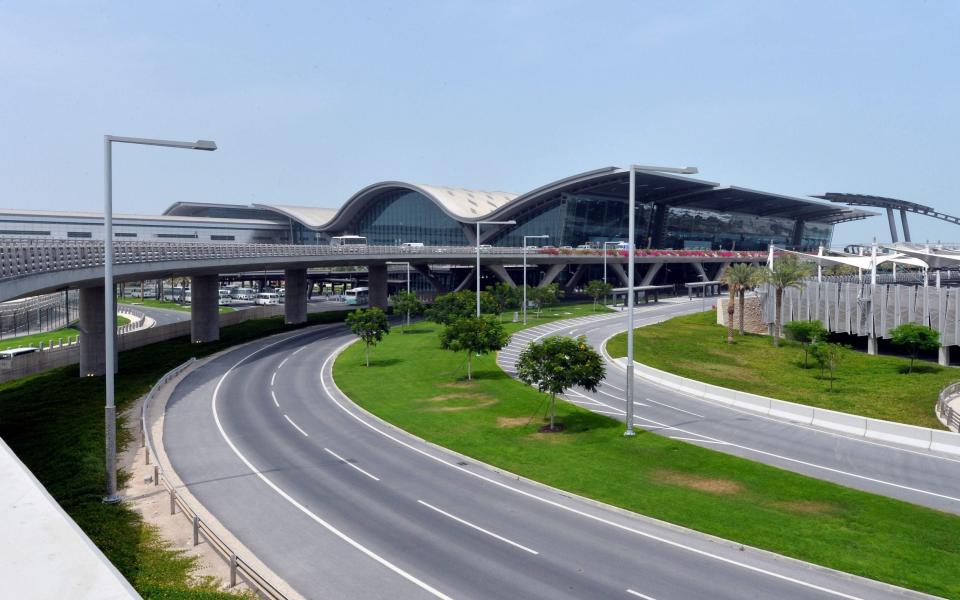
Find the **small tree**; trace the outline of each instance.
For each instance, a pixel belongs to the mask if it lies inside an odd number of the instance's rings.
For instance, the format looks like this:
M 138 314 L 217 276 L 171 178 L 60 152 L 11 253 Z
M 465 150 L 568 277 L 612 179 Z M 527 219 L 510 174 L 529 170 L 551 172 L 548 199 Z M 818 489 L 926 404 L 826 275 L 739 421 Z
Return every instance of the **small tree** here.
M 546 286 L 528 288 L 528 300 L 534 303 L 536 307 L 536 313 L 539 318 L 542 308 L 546 306 L 550 306 L 556 304 L 563 295 L 562 291 L 557 284 L 550 284 Z
M 475 315 L 475 293 L 470 291 L 459 291 L 445 294 L 438 296 L 432 305 L 426 311 L 426 317 L 430 320 L 440 324 L 448 325 L 460 319 Z
M 411 315 L 416 315 L 422 313 L 424 308 L 415 293 L 403 291 L 396 294 L 391 298 L 393 308 L 395 314 L 405 315 L 405 324 L 408 328 L 410 324 L 410 319 Z M 404 333 L 404 328 L 401 328 L 401 333 Z
M 370 367 L 369 354 L 370 348 L 380 342 L 385 334 L 389 333 L 390 327 L 386 314 L 379 308 L 374 307 L 364 310 L 356 310 L 347 315 L 345 321 L 353 333 L 359 336 L 365 344 L 365 354 L 366 366 Z
M 810 352 L 820 366 L 821 378 L 825 367 L 829 372 L 829 388 L 832 392 L 835 371 L 839 364 L 847 357 L 848 347 L 840 344 L 818 341 L 810 344 Z
M 454 351 L 467 353 L 467 379 L 472 381 L 472 359 L 474 354 L 485 354 L 489 352 L 499 350 L 508 344 L 510 337 L 499 322 L 491 317 L 480 317 L 470 316 L 458 320 L 446 326 L 440 336 L 441 348 Z
M 605 367 L 599 354 L 586 343 L 586 338 L 582 336 L 576 339 L 560 337 L 549 337 L 542 341 L 530 344 L 520 355 L 517 365 L 517 377 L 528 384 L 536 386 L 539 391 L 549 393 L 551 401 L 549 426 L 541 430 L 552 432 L 561 430 L 555 423 L 556 396 L 575 386 L 580 386 L 590 391 L 594 391 L 605 376 Z
M 798 287 L 804 278 L 809 275 L 809 265 L 802 263 L 791 253 L 774 260 L 772 270 L 764 270 L 764 280 L 774 288 L 775 294 L 775 324 L 772 338 L 774 347 L 778 347 L 781 334 L 782 310 L 782 300 L 784 290 L 791 287 Z
M 808 368 L 808 360 L 809 348 L 811 344 L 820 341 L 828 341 L 829 333 L 819 320 L 808 321 L 796 320 L 783 325 L 788 338 L 801 343 L 804 351 L 804 369 Z
M 909 351 L 911 356 L 908 374 L 912 372 L 915 359 L 919 351 L 929 351 L 939 348 L 939 332 L 930 327 L 915 323 L 909 322 L 900 325 L 890 330 L 890 336 L 893 344 L 904 347 Z
M 490 288 L 486 293 L 493 313 L 500 317 L 505 310 L 518 307 L 521 301 L 521 288 L 507 284 L 506 282 L 500 282 Z M 481 304 L 484 304 L 484 298 L 481 298 Z
M 585 290 L 588 295 L 592 297 L 593 301 L 593 309 L 595 312 L 597 304 L 601 298 L 607 297 L 611 292 L 613 288 L 612 284 L 609 283 L 602 280 L 592 280 L 586 285 Z

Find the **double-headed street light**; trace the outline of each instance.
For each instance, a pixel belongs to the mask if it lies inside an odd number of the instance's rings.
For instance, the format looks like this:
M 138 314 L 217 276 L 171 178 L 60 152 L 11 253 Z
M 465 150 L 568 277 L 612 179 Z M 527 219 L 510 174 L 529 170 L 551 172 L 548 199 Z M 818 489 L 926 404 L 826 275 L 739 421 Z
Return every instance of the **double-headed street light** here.
M 105 378 L 106 388 L 105 421 L 106 428 L 105 453 L 106 457 L 105 464 L 107 480 L 105 502 L 110 503 L 120 502 L 121 497 L 117 494 L 116 483 L 116 412 L 114 394 L 114 374 L 115 366 L 114 345 L 116 311 L 114 303 L 112 208 L 112 143 L 122 143 L 210 151 L 217 150 L 216 142 L 206 140 L 187 142 L 104 135 L 104 298 L 105 336 Z
M 629 235 L 628 240 L 628 268 L 627 313 L 628 317 L 627 340 L 626 405 L 626 428 L 624 436 L 635 436 L 633 421 L 634 417 L 634 321 L 635 237 L 636 175 L 637 171 L 648 172 L 661 172 L 685 174 L 696 174 L 699 170 L 695 167 L 676 168 L 670 167 L 656 167 L 631 165 L 629 169 L 628 214 Z
M 523 324 L 526 325 L 527 321 L 527 239 L 544 239 L 549 238 L 549 235 L 543 234 L 545 235 L 529 235 L 523 236 L 523 305 L 522 309 L 523 319 Z
M 480 317 L 481 312 L 480 291 L 481 274 L 480 259 L 480 224 L 503 225 L 516 225 L 515 219 L 509 221 L 477 221 L 476 224 L 476 306 L 476 317 Z

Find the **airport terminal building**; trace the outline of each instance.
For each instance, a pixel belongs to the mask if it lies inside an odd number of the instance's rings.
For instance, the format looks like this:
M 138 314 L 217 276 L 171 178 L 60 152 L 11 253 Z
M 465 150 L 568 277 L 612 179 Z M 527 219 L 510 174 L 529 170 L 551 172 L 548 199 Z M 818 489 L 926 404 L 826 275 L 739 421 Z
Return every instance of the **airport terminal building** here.
M 174 202 L 161 216 L 115 214 L 114 233 L 116 240 L 130 240 L 213 243 L 330 244 L 332 238 L 345 235 L 362 236 L 369 245 L 422 244 L 426 246 L 475 246 L 477 221 L 515 221 L 510 225 L 481 225 L 481 245 L 522 247 L 524 235 L 549 236 L 530 243 L 558 247 L 603 246 L 603 242 L 627 241 L 629 170 L 609 167 L 564 178 L 522 194 L 467 189 L 393 181 L 375 183 L 356 192 L 338 208 L 268 204 L 220 204 L 196 202 Z M 697 251 L 764 251 L 771 242 L 781 247 L 807 251 L 831 244 L 834 225 L 876 214 L 864 210 L 653 171 L 636 171 L 636 237 L 638 248 Z M 33 239 L 102 239 L 102 215 L 93 212 L 0 210 L 0 236 Z
M 332 236 L 357 235 L 366 237 L 369 244 L 390 245 L 406 242 L 451 246 L 473 245 L 477 220 L 516 221 L 516 225 L 482 227 L 482 244 L 521 246 L 523 235 L 549 235 L 544 243 L 559 247 L 627 240 L 628 170 L 608 167 L 562 179 L 523 194 L 493 192 L 392 181 L 373 184 L 355 193 L 339 208 L 261 204 L 246 205 L 176 202 L 160 216 L 116 214 L 114 237 L 131 240 L 260 243 L 326 244 Z M 814 250 L 820 245 L 830 246 L 834 224 L 870 216 L 869 212 L 836 205 L 651 171 L 639 171 L 636 176 L 638 210 L 636 220 L 638 246 L 659 249 L 764 250 L 769 243 L 802 250 Z M 0 237 L 102 239 L 102 215 L 95 213 L 0 209 Z

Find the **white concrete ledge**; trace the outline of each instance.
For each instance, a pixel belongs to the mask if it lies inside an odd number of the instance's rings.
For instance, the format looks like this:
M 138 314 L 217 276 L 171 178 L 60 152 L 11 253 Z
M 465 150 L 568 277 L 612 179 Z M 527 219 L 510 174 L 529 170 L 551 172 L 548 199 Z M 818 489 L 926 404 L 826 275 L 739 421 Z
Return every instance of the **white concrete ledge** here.
M 656 384 L 701 399 L 728 405 L 791 421 L 798 422 L 848 434 L 939 452 L 960 455 L 960 434 L 877 419 L 790 402 L 734 390 L 686 378 L 635 362 L 635 375 Z M 626 358 L 619 358 L 614 361 L 621 367 L 626 368 Z
M 23 600 L 44 600 L 58 598 L 101 600 L 140 599 L 139 595 L 72 519 L 65 512 L 5 443 L 0 439 L 0 531 L 3 537 L 0 546 L 0 575 L 4 581 L 2 597 Z

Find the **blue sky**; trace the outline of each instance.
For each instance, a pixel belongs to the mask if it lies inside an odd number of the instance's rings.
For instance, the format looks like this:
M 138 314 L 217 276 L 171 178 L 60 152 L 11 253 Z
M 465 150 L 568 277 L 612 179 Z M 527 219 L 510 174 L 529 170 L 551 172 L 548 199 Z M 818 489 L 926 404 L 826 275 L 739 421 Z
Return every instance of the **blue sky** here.
M 102 201 L 102 134 L 214 140 L 221 146 L 215 154 L 123 146 L 114 150 L 116 210 L 157 214 L 173 201 L 268 202 L 336 207 L 361 186 L 386 179 L 521 192 L 574 173 L 614 164 L 696 165 L 707 180 L 802 196 L 829 191 L 865 193 L 909 199 L 960 215 L 955 174 L 960 156 L 960 2 L 785 2 L 439 1 L 294 3 L 210 2 L 0 2 L 0 207 L 98 210 Z M 838 226 L 834 242 L 888 238 L 885 217 Z M 915 239 L 960 241 L 959 227 L 915 215 L 910 222 Z

